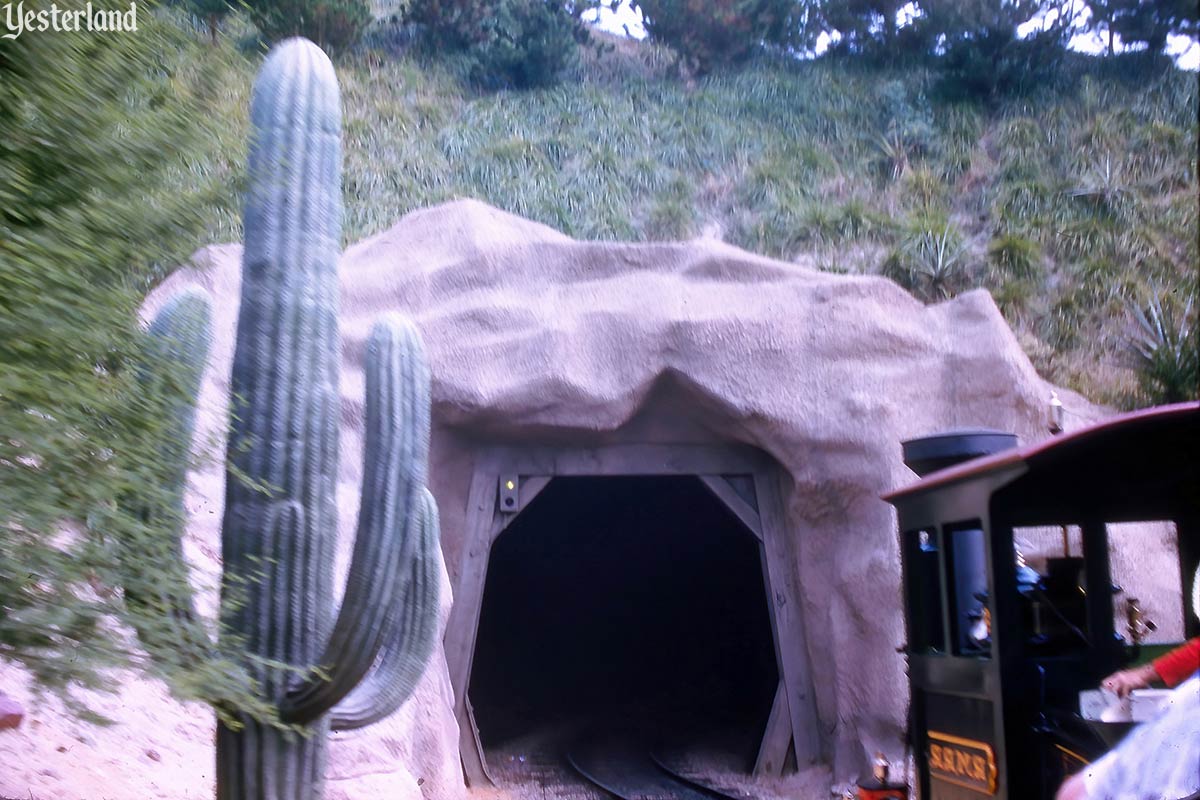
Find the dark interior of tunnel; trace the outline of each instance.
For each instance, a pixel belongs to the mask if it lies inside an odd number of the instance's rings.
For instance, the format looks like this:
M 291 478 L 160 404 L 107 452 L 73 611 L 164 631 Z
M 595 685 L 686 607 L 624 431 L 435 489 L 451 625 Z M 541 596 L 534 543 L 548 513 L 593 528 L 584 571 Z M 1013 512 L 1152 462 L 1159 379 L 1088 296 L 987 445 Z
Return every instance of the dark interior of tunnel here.
M 589 730 L 625 728 L 673 747 L 716 742 L 751 761 L 762 735 L 776 687 L 777 675 L 758 541 L 696 477 L 557 477 L 525 508 L 492 546 L 469 691 L 484 750 L 530 735 L 587 735 Z

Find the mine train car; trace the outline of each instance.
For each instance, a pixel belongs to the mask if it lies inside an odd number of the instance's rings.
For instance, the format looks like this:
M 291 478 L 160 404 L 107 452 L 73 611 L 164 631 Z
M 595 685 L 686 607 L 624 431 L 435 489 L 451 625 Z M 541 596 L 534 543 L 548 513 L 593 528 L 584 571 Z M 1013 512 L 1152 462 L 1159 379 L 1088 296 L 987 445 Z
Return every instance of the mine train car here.
M 1063 779 L 1110 748 L 1132 724 L 1085 719 L 1080 709 L 1105 676 L 1169 650 L 1168 642 L 1147 643 L 1145 634 L 1155 627 L 1139 607 L 1139 586 L 1114 584 L 1113 562 L 1127 563 L 1142 539 L 1145 544 L 1134 560 L 1177 542 L 1178 552 L 1167 555 L 1169 569 L 1155 569 L 1143 582 L 1168 587 L 1166 607 L 1180 615 L 1171 628 L 1184 640 L 1200 634 L 1200 628 L 1190 610 L 1193 578 L 1200 556 L 1200 403 L 1186 403 L 1130 413 L 1031 445 L 1017 446 L 1013 436 L 992 431 L 961 431 L 904 442 L 905 460 L 922 477 L 914 484 L 885 497 L 898 512 L 911 698 L 910 723 L 920 797 L 930 800 L 977 800 L 980 796 L 1021 800 L 1053 797 Z M 1050 552 L 1040 570 L 1029 565 L 1029 539 Z M 1123 544 L 1110 553 L 1110 538 L 1119 533 Z

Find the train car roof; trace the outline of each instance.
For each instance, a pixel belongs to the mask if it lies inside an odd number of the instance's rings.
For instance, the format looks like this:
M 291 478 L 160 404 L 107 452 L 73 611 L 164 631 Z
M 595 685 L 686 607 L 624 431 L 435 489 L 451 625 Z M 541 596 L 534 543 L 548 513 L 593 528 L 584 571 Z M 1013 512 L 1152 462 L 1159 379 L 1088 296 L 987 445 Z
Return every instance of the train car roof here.
M 1172 505 L 1200 497 L 1200 401 L 1151 408 L 1119 415 L 1068 433 L 939 470 L 906 487 L 883 495 L 883 499 L 896 504 L 933 492 L 948 491 L 1008 469 L 1013 475 L 1012 486 L 1021 485 L 1028 500 L 1044 501 L 1051 492 L 1064 502 L 1093 502 L 1100 497 L 1107 504 L 1119 504 L 1122 500 Z

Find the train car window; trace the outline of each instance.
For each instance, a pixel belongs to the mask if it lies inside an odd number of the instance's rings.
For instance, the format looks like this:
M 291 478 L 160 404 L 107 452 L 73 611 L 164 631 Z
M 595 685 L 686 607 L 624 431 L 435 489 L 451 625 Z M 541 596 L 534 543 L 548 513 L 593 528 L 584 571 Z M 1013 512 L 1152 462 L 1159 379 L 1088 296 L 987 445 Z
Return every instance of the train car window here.
M 910 616 L 909 623 L 909 645 L 912 652 L 925 653 L 946 653 L 941 557 L 939 533 L 933 529 L 906 531 L 902 537 L 909 577 L 908 582 Z
M 1114 617 L 1114 630 L 1132 645 L 1163 645 L 1176 643 L 1184 640 L 1185 601 L 1181 579 L 1178 534 L 1175 524 L 1169 520 L 1125 523 L 1111 523 L 1107 525 L 1110 570 L 1115 589 L 1113 605 Z
M 1027 566 L 1041 575 L 1048 571 L 1047 563 L 1051 559 L 1078 556 L 1082 554 L 1083 548 L 1081 527 L 1077 525 L 1049 525 L 1014 528 L 1014 543 L 1020 559 Z
M 949 568 L 948 594 L 951 605 L 952 646 L 955 656 L 991 657 L 991 624 L 988 599 L 987 557 L 984 533 L 977 520 L 946 529 L 949 551 L 946 561 Z
M 1077 651 L 1088 647 L 1086 590 L 1082 528 L 1077 525 L 1068 525 L 1018 527 L 1013 530 L 1018 592 L 1020 592 L 1025 645 L 1033 652 L 1047 655 Z

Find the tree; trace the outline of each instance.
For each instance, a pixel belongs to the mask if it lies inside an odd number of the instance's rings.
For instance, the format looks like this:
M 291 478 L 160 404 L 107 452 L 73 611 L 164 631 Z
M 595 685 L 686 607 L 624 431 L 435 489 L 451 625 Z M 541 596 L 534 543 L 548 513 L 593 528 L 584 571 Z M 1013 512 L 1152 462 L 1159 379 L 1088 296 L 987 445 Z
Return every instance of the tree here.
M 227 0 L 186 0 L 185 6 L 188 12 L 204 22 L 208 30 L 211 42 L 215 44 L 217 40 L 219 28 L 221 23 L 233 9 Z
M 930 42 L 940 70 L 940 88 L 944 94 L 982 98 L 1025 91 L 1051 78 L 1061 58 L 1070 24 L 1070 0 L 922 0 L 922 15 L 914 24 L 921 28 L 924 40 Z M 1023 37 L 1018 35 L 1019 27 L 1039 19 L 1043 21 L 1040 29 Z
M 1112 23 L 1116 12 L 1116 8 L 1120 0 L 1085 0 L 1085 5 L 1089 12 L 1088 29 L 1106 36 L 1108 55 L 1112 56 L 1115 52 L 1115 29 Z
M 1160 54 L 1165 50 L 1169 35 L 1175 34 L 1196 37 L 1200 30 L 1200 6 L 1193 0 L 1089 0 L 1088 5 L 1093 13 L 1093 28 L 1106 27 L 1109 34 L 1111 52 L 1114 32 L 1126 44 L 1144 43 L 1151 54 Z
M 125 601 L 121 550 L 155 554 L 170 548 L 172 520 L 151 518 L 119 502 L 134 491 L 153 504 L 167 501 L 161 455 L 169 443 L 169 415 L 182 387 L 168 379 L 148 389 L 137 382 L 138 370 L 149 358 L 135 313 L 146 288 L 168 265 L 178 264 L 195 245 L 205 205 L 201 187 L 175 185 L 173 172 L 194 180 L 181 155 L 206 123 L 187 84 L 171 67 L 193 43 L 154 16 L 152 5 L 139 6 L 137 35 L 97 35 L 86 32 L 26 33 L 0 46 L 0 432 L 0 657 L 26 666 L 41 686 L 60 692 L 73 710 L 87 711 L 69 692 L 73 686 L 106 687 L 112 667 L 144 664 L 122 630 L 164 627 L 158 612 Z M 183 661 L 173 647 L 158 647 L 155 671 L 186 697 L 229 696 L 219 660 Z M 139 590 L 146 596 L 187 579 L 177 558 L 156 564 Z M 94 11 L 129 10 L 118 0 L 91 0 Z
M 650 38 L 667 45 L 677 52 L 691 70 L 699 74 L 707 73 L 718 65 L 742 62 L 765 44 L 787 44 L 799 29 L 802 6 L 795 0 L 638 0 L 637 5 L 642 14 L 645 27 Z
M 246 6 L 251 20 L 265 41 L 271 44 L 296 35 L 310 39 L 326 50 L 339 51 L 349 48 L 356 44 L 372 18 L 367 0 L 246 0 Z M 212 3 L 218 0 L 189 0 L 195 3 Z
M 457 53 L 471 82 L 490 89 L 501 88 L 524 89 L 552 85 L 576 59 L 580 46 L 589 43 L 589 33 L 581 18 L 583 12 L 599 5 L 598 0 L 564 3 L 559 0 L 412 0 L 404 19 L 422 27 L 427 44 L 434 50 Z
M 901 0 L 819 0 L 812 8 L 814 23 L 827 33 L 840 35 L 838 46 L 850 52 L 861 53 L 894 53 L 899 33 L 899 13 L 908 3 Z

